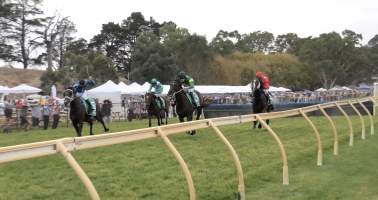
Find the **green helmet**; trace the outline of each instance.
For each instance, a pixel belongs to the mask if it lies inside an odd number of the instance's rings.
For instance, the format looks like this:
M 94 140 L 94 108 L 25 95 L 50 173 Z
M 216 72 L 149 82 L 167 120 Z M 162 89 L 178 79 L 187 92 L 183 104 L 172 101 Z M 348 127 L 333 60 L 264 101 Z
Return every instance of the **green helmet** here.
M 152 85 L 156 85 L 157 84 L 157 80 L 158 79 L 155 78 L 151 79 L 150 84 Z
M 186 75 L 184 71 L 180 71 L 178 74 L 178 77 L 181 79 L 185 79 Z

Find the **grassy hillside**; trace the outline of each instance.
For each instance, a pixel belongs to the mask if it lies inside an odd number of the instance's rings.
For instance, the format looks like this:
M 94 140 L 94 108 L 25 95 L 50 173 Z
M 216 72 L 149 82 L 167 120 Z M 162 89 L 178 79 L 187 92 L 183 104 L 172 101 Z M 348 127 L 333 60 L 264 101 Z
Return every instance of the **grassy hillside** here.
M 12 68 L 4 67 L 0 67 L 0 85 L 11 87 L 16 86 L 23 83 L 38 87 L 40 86 L 40 78 L 42 74 L 45 71 L 39 70 L 33 70 L 29 69 L 27 70 Z
M 378 137 L 368 135 L 366 140 L 360 140 L 360 124 L 357 118 L 353 118 L 355 144 L 352 148 L 348 146 L 348 127 L 344 118 L 334 117 L 337 126 L 340 140 L 340 155 L 336 157 L 332 155 L 333 136 L 326 118 L 312 118 L 319 129 L 324 147 L 324 166 L 316 167 L 316 141 L 312 130 L 303 118 L 293 118 L 273 120 L 272 128 L 279 134 L 285 146 L 289 161 L 290 186 L 282 186 L 282 165 L 277 145 L 266 130 L 252 130 L 249 124 L 244 124 L 219 127 L 234 146 L 241 159 L 245 177 L 247 199 L 262 199 L 267 200 L 282 199 L 286 200 L 322 199 L 365 200 L 378 199 L 378 175 L 376 153 L 378 149 Z M 137 200 L 188 200 L 188 193 L 185 179 L 177 162 L 159 138 L 136 142 L 73 152 L 75 157 L 90 177 L 102 198 L 116 200 L 126 199 Z M 60 154 L 15 162 L 0 165 L 0 199 L 90 199 L 84 187 Z M 203 129 L 195 136 L 180 134 L 170 137 L 187 162 L 192 173 L 199 200 L 231 200 L 237 187 L 237 177 L 231 156 L 224 145 L 211 129 Z M 75 135 L 72 128 L 60 128 L 56 130 L 20 132 L 9 135 L 0 134 L 0 146 L 71 136 Z M 110 128 L 114 131 L 147 127 L 147 121 L 113 123 Z M 101 132 L 100 126 L 96 126 L 95 133 Z M 370 123 L 366 117 L 366 124 Z

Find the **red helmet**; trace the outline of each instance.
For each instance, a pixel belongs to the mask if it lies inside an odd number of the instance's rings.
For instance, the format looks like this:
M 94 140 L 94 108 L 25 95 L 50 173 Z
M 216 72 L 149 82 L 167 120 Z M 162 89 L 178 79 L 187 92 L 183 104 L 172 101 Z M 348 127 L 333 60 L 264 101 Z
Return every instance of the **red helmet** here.
M 261 72 L 259 71 L 258 71 L 256 73 L 256 77 L 260 77 L 265 75 Z

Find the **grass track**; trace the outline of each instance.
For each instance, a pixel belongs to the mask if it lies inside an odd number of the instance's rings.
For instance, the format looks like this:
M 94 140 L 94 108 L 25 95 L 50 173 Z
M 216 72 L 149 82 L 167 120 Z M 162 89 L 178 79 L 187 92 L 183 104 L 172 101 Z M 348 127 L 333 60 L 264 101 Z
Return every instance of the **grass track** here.
M 310 199 L 330 199 L 365 200 L 378 199 L 378 160 L 376 156 L 378 149 L 378 135 L 370 136 L 370 127 L 367 126 L 367 140 L 361 140 L 361 126 L 357 117 L 352 118 L 355 136 L 355 147 L 348 147 L 348 127 L 344 117 L 334 117 L 339 135 L 339 157 L 332 156 L 333 135 L 327 120 L 321 117 L 312 119 L 319 129 L 323 144 L 324 158 L 323 167 L 316 167 L 316 141 L 312 129 L 303 118 L 292 118 L 273 120 L 272 128 L 278 133 L 284 143 L 289 161 L 290 186 L 282 186 L 282 166 L 278 147 L 266 130 L 250 130 L 250 124 L 245 124 L 219 127 L 235 148 L 241 160 L 245 177 L 247 199 L 262 199 L 266 200 L 281 199 L 295 200 Z M 72 153 L 92 180 L 102 199 L 182 200 L 189 198 L 185 179 L 178 164 L 160 139 L 150 139 L 143 141 L 79 151 Z M 0 199 L 89 199 L 88 193 L 60 154 L 28 160 L 24 160 L 0 165 Z M 237 176 L 231 157 L 225 146 L 211 129 L 203 129 L 194 137 L 183 134 L 169 136 L 188 164 L 192 174 L 199 200 L 231 200 L 237 187 Z M 0 135 L 0 146 L 4 146 L 73 136 L 73 129 L 61 128 L 57 130 L 21 132 L 10 135 Z M 132 123 L 114 123 L 110 126 L 112 131 L 126 130 L 146 127 L 146 121 L 137 121 Z M 101 132 L 100 126 L 96 126 L 95 132 Z M 371 123 L 365 118 L 366 125 Z

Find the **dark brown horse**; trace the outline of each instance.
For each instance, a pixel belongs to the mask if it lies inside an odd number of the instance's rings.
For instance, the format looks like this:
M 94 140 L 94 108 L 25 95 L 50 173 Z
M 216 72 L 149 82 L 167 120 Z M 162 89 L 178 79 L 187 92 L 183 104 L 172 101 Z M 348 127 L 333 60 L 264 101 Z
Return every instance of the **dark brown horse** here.
M 253 113 L 262 113 L 271 112 L 273 109 L 274 108 L 270 105 L 268 105 L 268 100 L 264 92 L 260 87 L 260 82 L 256 80 L 255 80 L 251 83 L 252 97 L 253 97 L 252 106 Z M 258 122 L 254 120 L 253 124 L 253 128 L 256 128 L 256 126 Z M 258 128 L 262 128 L 261 124 L 259 122 Z M 268 120 L 266 120 L 267 124 L 268 124 L 271 122 Z
M 193 113 L 196 112 L 196 120 L 199 120 L 202 113 L 203 107 L 207 106 L 207 101 L 204 101 L 204 97 L 203 99 L 201 95 L 197 90 L 196 92 L 200 100 L 200 106 L 196 108 L 195 107 L 190 100 L 186 92 L 184 91 L 180 82 L 176 80 L 176 81 L 172 82 L 170 86 L 170 90 L 168 92 L 168 96 L 170 97 L 172 106 L 176 106 L 176 112 L 179 118 L 179 122 L 184 122 L 186 117 L 187 121 L 193 121 Z M 193 135 L 197 132 L 194 130 L 187 133 L 191 134 L 189 135 Z
M 70 109 L 70 113 L 69 114 L 72 124 L 74 127 L 78 137 L 82 136 L 82 130 L 84 121 L 85 122 L 89 123 L 90 127 L 90 135 L 93 135 L 93 125 L 94 119 L 90 117 L 87 113 L 84 104 L 83 106 L 83 102 L 80 97 L 73 97 L 73 92 L 71 89 L 67 89 L 64 94 L 65 98 L 64 103 L 67 108 L 69 104 Z M 100 111 L 100 107 L 98 103 L 96 101 L 96 115 L 95 119 L 100 122 L 103 126 L 105 132 L 108 132 L 109 130 L 104 123 L 102 115 Z
M 158 101 L 157 98 L 159 98 L 152 93 L 146 93 L 145 98 L 146 110 L 147 108 L 149 123 L 149 127 L 151 127 L 151 120 L 152 116 L 156 116 L 158 122 L 158 126 L 162 125 L 163 124 L 163 120 L 165 117 L 165 124 L 168 124 L 168 120 L 169 106 L 168 102 L 165 97 L 164 99 L 162 96 L 162 98 L 164 101 L 165 107 L 163 108 L 159 108 L 156 101 Z

